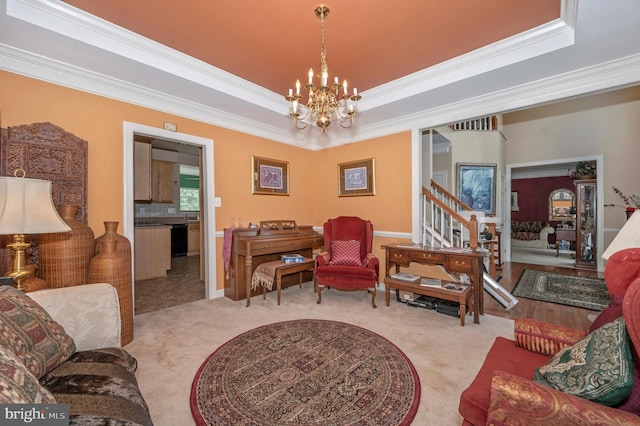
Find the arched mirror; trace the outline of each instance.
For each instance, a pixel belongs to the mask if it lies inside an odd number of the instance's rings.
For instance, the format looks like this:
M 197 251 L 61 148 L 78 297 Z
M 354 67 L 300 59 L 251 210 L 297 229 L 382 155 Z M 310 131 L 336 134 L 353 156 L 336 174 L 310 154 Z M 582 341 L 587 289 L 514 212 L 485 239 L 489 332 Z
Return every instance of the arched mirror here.
M 575 211 L 576 201 L 574 192 L 568 189 L 561 188 L 551 192 L 548 199 L 549 207 L 549 221 L 574 221 L 576 217 Z

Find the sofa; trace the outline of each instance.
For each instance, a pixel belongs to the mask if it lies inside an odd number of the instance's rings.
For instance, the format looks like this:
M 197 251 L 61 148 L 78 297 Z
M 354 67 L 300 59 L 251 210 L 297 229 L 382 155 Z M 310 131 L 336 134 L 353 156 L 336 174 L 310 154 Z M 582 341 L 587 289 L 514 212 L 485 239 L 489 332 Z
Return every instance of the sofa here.
M 598 315 L 588 331 L 577 330 L 527 318 L 514 320 L 514 340 L 497 337 L 474 380 L 460 395 L 459 409 L 464 425 L 567 425 L 572 424 L 595 425 L 640 425 L 640 362 L 638 356 L 640 345 L 640 248 L 621 250 L 610 257 L 605 268 L 605 280 L 612 299 L 610 306 Z
M 539 248 L 546 249 L 549 245 L 548 238 L 549 234 L 554 234 L 555 230 L 545 221 L 511 221 L 511 247 L 520 247 Z
M 136 360 L 120 346 L 121 333 L 119 303 L 116 289 L 110 284 L 101 283 L 35 291 L 27 294 L 10 286 L 0 286 L 0 404 L 67 404 L 70 425 L 152 425 L 148 408 L 135 379 Z

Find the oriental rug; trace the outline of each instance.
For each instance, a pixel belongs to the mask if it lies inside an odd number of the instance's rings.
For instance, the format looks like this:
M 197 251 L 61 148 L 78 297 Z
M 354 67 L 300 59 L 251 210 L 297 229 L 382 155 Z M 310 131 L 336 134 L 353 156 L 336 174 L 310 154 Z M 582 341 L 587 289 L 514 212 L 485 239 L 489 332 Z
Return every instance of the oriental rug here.
M 409 425 L 416 414 L 420 398 L 420 382 L 414 366 L 402 351 L 384 337 L 363 328 L 342 322 L 305 319 L 273 323 L 245 332 L 224 344 L 208 357 L 199 369 L 192 383 L 190 403 L 194 421 L 199 425 Z
M 588 278 L 534 270 L 524 270 L 512 293 L 515 297 L 520 297 L 595 310 L 602 310 L 610 304 L 611 299 L 604 280 L 599 278 Z

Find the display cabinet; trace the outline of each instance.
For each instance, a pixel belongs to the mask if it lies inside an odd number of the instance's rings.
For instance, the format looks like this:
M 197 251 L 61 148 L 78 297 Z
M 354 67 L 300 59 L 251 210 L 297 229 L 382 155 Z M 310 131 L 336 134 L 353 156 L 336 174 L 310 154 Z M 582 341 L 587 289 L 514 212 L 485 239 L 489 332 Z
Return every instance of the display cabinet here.
M 575 180 L 576 192 L 576 267 L 596 269 L 597 265 L 597 219 L 596 198 L 597 192 L 596 183 L 596 179 Z

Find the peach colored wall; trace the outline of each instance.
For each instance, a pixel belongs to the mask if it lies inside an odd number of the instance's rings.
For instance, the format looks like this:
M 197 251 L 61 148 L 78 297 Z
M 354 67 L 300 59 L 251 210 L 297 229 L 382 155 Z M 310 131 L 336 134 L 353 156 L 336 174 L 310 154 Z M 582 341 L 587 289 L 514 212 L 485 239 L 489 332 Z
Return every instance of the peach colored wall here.
M 231 217 L 242 217 L 244 224 L 267 219 L 294 219 L 300 224 L 321 226 L 326 219 L 340 215 L 356 215 L 372 220 L 376 231 L 411 232 L 411 134 L 407 132 L 315 152 L 141 107 L 10 73 L 0 71 L 0 125 L 4 127 L 39 122 L 51 122 L 88 141 L 89 155 L 88 199 L 89 225 L 97 235 L 102 233 L 104 220 L 122 221 L 123 199 L 123 122 L 126 121 L 160 128 L 165 120 L 177 124 L 179 132 L 214 140 L 216 195 L 222 199 L 222 206 L 216 210 L 216 231 L 229 226 Z M 252 155 L 290 161 L 290 196 L 251 195 L 251 159 Z M 338 198 L 337 163 L 372 158 L 376 159 L 376 196 Z M 222 238 L 217 238 L 217 289 L 223 288 Z
M 375 231 L 404 232 L 411 232 L 411 132 L 406 132 L 314 152 L 313 163 L 313 172 L 315 176 L 314 190 L 317 199 L 323 201 L 314 203 L 316 223 L 322 224 L 326 219 L 342 215 L 358 216 L 372 221 Z M 376 196 L 338 197 L 338 163 L 362 160 L 374 157 L 376 174 L 375 178 Z
M 216 195 L 222 198 L 222 207 L 216 211 L 216 231 L 230 224 L 230 217 L 243 217 L 245 222 L 276 218 L 295 219 L 298 223 L 313 224 L 313 211 L 308 208 L 314 198 L 310 188 L 314 181 L 311 170 L 307 167 L 313 153 L 307 150 L 168 114 L 5 72 L 0 72 L 0 115 L 2 127 L 39 122 L 51 122 L 88 141 L 88 199 L 89 225 L 98 236 L 104 229 L 102 222 L 106 220 L 123 221 L 123 122 L 128 121 L 145 125 L 161 127 L 164 120 L 176 123 L 180 132 L 214 140 Z M 290 162 L 291 196 L 280 196 L 251 195 L 251 154 Z M 224 271 L 219 244 L 217 288 L 222 288 Z
M 374 226 L 374 231 L 400 232 L 411 233 L 411 132 L 397 134 L 323 150 L 314 153 L 313 162 L 313 173 L 315 177 L 314 190 L 317 198 L 314 204 L 316 223 L 321 224 L 329 218 L 344 215 L 358 216 L 370 220 Z M 376 184 L 376 196 L 338 197 L 338 163 L 368 159 L 375 158 Z M 381 275 L 384 275 L 385 255 L 380 246 L 386 243 L 396 242 L 402 239 L 376 236 L 373 243 L 373 253 L 378 256 L 381 262 Z

